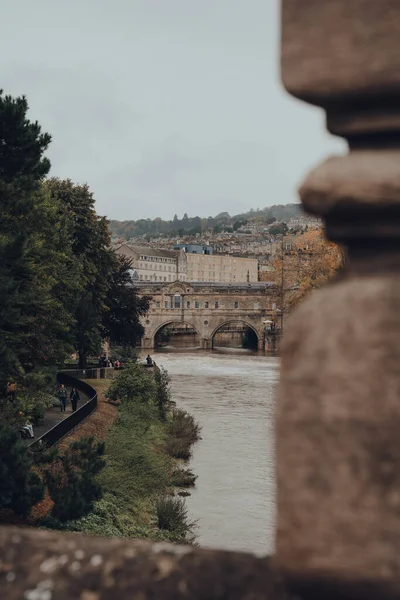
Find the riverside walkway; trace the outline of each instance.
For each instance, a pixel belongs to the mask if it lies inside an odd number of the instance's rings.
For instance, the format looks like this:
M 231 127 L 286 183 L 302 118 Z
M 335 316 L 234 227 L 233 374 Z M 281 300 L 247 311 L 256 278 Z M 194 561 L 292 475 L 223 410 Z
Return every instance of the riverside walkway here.
M 29 446 L 59 423 L 72 414 L 72 408 L 69 399 L 70 388 L 67 388 L 68 394 L 68 399 L 65 412 L 61 412 L 60 407 L 56 406 L 50 408 L 45 412 L 44 419 L 41 420 L 39 424 L 33 426 L 35 438 L 24 440 L 25 444 Z M 89 397 L 80 391 L 80 401 L 77 408 L 79 408 L 88 402 Z

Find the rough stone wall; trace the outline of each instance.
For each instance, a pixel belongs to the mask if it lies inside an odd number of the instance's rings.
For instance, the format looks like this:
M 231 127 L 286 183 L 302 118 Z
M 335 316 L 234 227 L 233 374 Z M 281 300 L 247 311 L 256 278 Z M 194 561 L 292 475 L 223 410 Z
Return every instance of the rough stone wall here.
M 246 554 L 202 550 L 193 548 L 118 539 L 104 540 L 99 538 L 9 527 L 2 527 L 0 531 L 0 582 L 1 598 L 8 600 L 166 600 L 192 599 L 215 600 L 287 600 L 281 578 L 266 559 L 258 559 Z
M 277 563 L 292 577 L 313 578 L 321 574 L 353 581 L 366 576 L 396 586 L 400 580 L 400 186 L 400 123 L 399 114 L 400 72 L 400 2 L 392 0 L 283 0 L 283 82 L 292 94 L 326 108 L 328 129 L 349 141 L 348 155 L 329 158 L 312 172 L 300 188 L 300 196 L 306 210 L 323 218 L 329 238 L 347 245 L 348 251 L 344 273 L 337 281 L 313 294 L 295 311 L 287 322 L 282 347 L 282 370 L 277 405 L 277 464 L 278 506 Z

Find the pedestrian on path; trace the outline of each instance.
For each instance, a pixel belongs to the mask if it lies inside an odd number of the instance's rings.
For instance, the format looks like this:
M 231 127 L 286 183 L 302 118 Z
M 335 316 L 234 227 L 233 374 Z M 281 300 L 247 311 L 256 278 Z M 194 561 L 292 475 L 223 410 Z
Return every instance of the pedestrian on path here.
M 66 411 L 66 409 L 67 391 L 64 385 L 65 384 L 61 384 L 58 394 L 59 396 L 61 413 Z
M 77 405 L 80 400 L 80 398 L 79 393 L 77 389 L 73 387 L 71 390 L 70 397 L 70 399 L 72 407 L 72 412 L 75 412 L 77 409 Z

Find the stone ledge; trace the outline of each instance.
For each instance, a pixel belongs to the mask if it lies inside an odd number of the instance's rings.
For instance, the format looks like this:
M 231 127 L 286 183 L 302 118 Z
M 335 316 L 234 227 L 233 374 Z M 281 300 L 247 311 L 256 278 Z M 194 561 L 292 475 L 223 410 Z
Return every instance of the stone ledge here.
M 234 600 L 288 600 L 279 574 L 268 559 L 257 558 L 248 554 L 208 550 L 162 543 L 157 544 L 141 541 L 102 538 L 13 527 L 0 527 L 0 581 L 1 597 L 7 600 L 101 600 L 150 599 L 177 600 L 181 599 Z

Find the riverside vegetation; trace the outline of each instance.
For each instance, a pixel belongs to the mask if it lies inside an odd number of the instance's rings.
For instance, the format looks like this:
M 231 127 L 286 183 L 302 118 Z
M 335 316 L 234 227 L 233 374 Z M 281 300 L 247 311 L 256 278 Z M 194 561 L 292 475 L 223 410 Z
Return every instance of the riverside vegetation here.
M 191 454 L 191 447 L 200 437 L 200 429 L 192 417 L 185 412 L 175 407 L 170 397 L 168 373 L 163 370 L 152 372 L 133 362 L 111 382 L 106 393 L 108 400 L 118 406 L 117 416 L 110 429 L 103 449 L 91 448 L 92 453 L 101 454 L 102 465 L 97 473 L 93 473 L 86 479 L 92 492 L 92 503 L 87 503 L 86 514 L 74 519 L 72 510 L 69 518 L 56 506 L 61 503 L 56 501 L 50 514 L 39 525 L 53 528 L 99 535 L 143 538 L 190 543 L 194 541 L 196 524 L 189 519 L 184 499 L 174 493 L 180 488 L 193 486 L 197 477 L 177 459 L 188 459 Z M 51 495 L 55 500 L 53 476 Z M 56 482 L 62 488 L 61 480 L 56 478 Z

